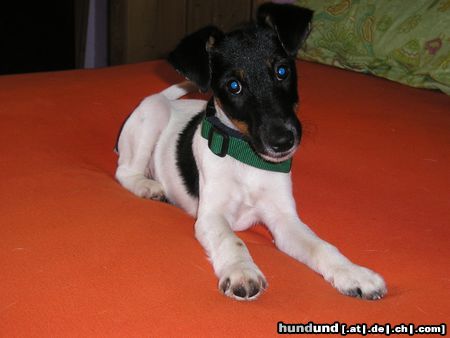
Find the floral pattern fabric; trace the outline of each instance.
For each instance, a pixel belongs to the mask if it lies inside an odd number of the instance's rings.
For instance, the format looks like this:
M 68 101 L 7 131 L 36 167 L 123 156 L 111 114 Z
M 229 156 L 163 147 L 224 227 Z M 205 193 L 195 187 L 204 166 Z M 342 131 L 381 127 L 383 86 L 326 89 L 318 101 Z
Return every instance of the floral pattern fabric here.
M 450 0 L 416 0 L 412 1 L 398 0 L 297 0 L 296 4 L 314 10 L 313 29 L 299 55 L 303 59 L 324 63 L 347 69 L 373 74 L 412 86 L 440 90 L 450 95 Z

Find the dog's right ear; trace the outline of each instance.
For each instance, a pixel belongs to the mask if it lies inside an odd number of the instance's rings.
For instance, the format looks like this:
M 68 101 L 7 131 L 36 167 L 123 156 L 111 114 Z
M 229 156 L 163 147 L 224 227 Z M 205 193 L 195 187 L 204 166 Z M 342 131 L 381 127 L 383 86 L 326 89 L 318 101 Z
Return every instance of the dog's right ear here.
M 209 89 L 211 77 L 209 62 L 209 52 L 216 42 L 223 37 L 224 33 L 214 26 L 207 26 L 183 38 L 174 50 L 169 54 L 168 59 L 169 63 L 178 71 L 188 79 L 196 84 L 202 91 L 206 91 Z
M 313 11 L 305 8 L 290 4 L 280 4 L 268 2 L 259 6 L 257 13 L 257 19 L 259 24 L 268 26 L 275 30 L 281 43 L 288 54 L 292 56 L 296 55 L 303 42 L 305 41 L 311 29 L 311 22 L 313 15 Z

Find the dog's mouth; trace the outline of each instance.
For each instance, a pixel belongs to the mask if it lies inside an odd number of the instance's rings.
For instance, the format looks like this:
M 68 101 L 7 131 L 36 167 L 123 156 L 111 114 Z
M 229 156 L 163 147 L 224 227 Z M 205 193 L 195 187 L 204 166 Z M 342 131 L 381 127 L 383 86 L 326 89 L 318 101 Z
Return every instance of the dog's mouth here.
M 264 152 L 259 152 L 259 155 L 265 160 L 271 162 L 277 163 L 282 162 L 288 160 L 293 157 L 298 148 L 298 145 L 296 145 L 289 150 L 282 152 L 275 152 L 270 149 L 271 148 L 265 147 Z
M 290 159 L 295 153 L 299 146 L 301 137 L 301 129 L 296 128 L 292 125 L 269 129 L 268 132 L 262 134 L 258 140 L 259 146 L 255 148 L 263 159 L 270 162 L 282 162 Z

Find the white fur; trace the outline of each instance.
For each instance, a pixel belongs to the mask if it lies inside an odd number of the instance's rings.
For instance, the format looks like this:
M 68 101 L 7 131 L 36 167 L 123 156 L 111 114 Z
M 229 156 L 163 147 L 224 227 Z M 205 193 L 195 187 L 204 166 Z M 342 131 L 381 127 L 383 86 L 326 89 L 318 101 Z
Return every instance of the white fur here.
M 226 295 L 239 299 L 255 299 L 260 293 L 243 297 L 233 294 L 233 289 L 241 287 L 248 292 L 256 283 L 262 291 L 266 285 L 265 277 L 253 261 L 246 247 L 233 232 L 247 229 L 257 222 L 264 222 L 273 235 L 278 248 L 318 272 L 344 294 L 356 295 L 355 290 L 359 289 L 362 297 L 373 299 L 382 297 L 387 291 L 382 277 L 370 270 L 353 264 L 333 246 L 317 237 L 298 217 L 292 193 L 290 174 L 266 171 L 246 165 L 228 156 L 222 158 L 215 155 L 208 148 L 207 141 L 200 134 L 200 128 L 196 131 L 193 141 L 193 151 L 199 172 L 199 200 L 188 194 L 177 168 L 175 155 L 178 136 L 191 118 L 205 108 L 206 102 L 201 100 L 176 100 L 193 89 L 192 83 L 186 82 L 171 87 L 142 101 L 125 124 L 118 142 L 119 159 L 116 177 L 124 187 L 140 197 L 160 199 L 164 196 L 172 203 L 182 208 L 197 219 L 195 225 L 195 235 L 207 252 L 219 281 L 219 285 Z M 226 124 L 234 127 L 223 112 L 216 106 L 219 118 Z

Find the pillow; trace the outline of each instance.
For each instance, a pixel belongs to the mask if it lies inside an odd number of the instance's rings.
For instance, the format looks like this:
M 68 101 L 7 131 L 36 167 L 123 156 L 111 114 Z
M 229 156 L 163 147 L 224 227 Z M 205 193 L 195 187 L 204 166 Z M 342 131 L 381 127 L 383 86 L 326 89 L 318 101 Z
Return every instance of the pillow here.
M 416 87 L 439 89 L 450 95 L 450 0 L 418 0 L 412 1 L 392 0 L 297 0 L 295 4 L 315 10 L 312 31 L 299 55 L 303 59 L 376 75 Z

